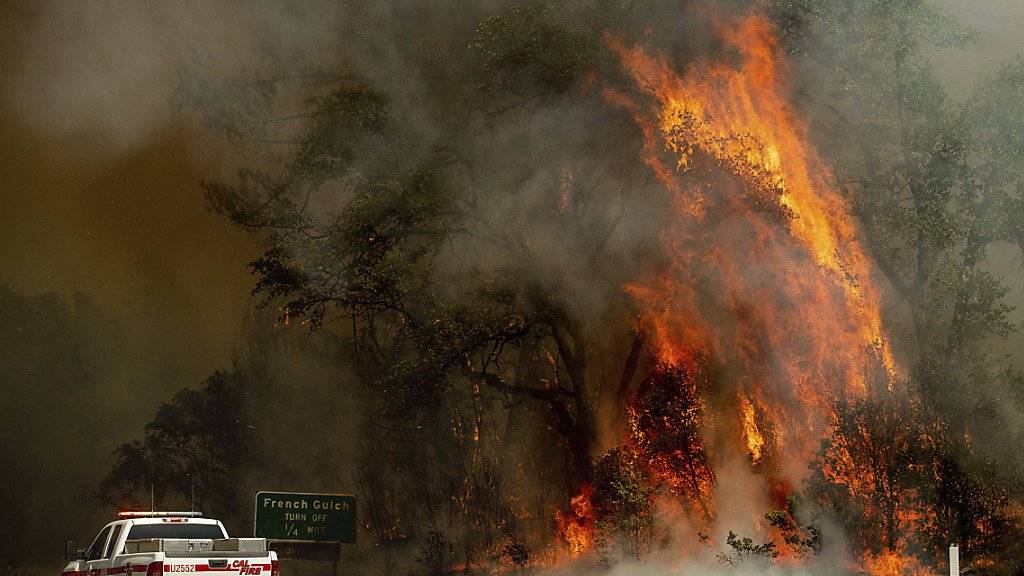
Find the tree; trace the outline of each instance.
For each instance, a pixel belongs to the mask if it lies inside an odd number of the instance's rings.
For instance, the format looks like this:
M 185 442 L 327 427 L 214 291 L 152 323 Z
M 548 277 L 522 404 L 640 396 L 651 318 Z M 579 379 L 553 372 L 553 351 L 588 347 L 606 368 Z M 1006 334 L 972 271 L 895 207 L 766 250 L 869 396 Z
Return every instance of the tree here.
M 247 465 L 254 465 L 251 426 L 244 397 L 246 388 L 238 372 L 217 371 L 207 378 L 199 390 L 186 389 L 179 392 L 168 402 L 160 405 L 153 420 L 146 425 L 144 439 L 122 444 L 115 450 L 115 465 L 96 488 L 95 495 L 101 501 L 119 507 L 129 504 L 140 506 L 149 504 L 150 492 L 158 505 L 172 499 L 183 506 L 193 502 L 197 509 L 235 522 L 244 516 L 249 495 L 239 490 L 239 481 Z
M 678 497 L 705 515 L 711 513 L 708 507 L 714 481 L 711 457 L 702 436 L 709 415 L 704 414 L 698 391 L 704 383 L 702 375 L 692 376 L 684 369 L 677 366 L 661 364 L 639 386 L 629 409 L 632 440 L 646 461 L 645 465 L 659 482 L 664 482 Z
M 594 263 L 618 220 L 602 216 L 609 204 L 621 204 L 622 178 L 637 178 L 642 169 L 615 175 L 615 183 L 575 176 L 574 165 L 597 157 L 608 160 L 606 171 L 622 171 L 626 163 L 604 142 L 574 142 L 575 132 L 541 141 L 544 149 L 526 153 L 521 167 L 501 167 L 499 174 L 474 174 L 491 160 L 472 158 L 484 146 L 500 146 L 490 125 L 521 122 L 523 107 L 582 98 L 577 117 L 594 114 L 600 100 L 580 89 L 587 76 L 612 58 L 600 39 L 601 28 L 611 17 L 606 9 L 575 12 L 542 2 L 520 4 L 480 22 L 463 57 L 473 82 L 455 84 L 446 98 L 424 104 L 424 111 L 398 107 L 393 97 L 347 73 L 320 74 L 301 126 L 290 133 L 289 159 L 270 171 L 242 171 L 236 183 L 204 182 L 209 205 L 243 228 L 266 233 L 271 248 L 251 266 L 258 277 L 256 291 L 279 303 L 289 320 L 344 327 L 351 338 L 363 376 L 388 397 L 388 412 L 403 416 L 453 385 L 468 391 L 479 406 L 485 394 L 541 412 L 568 450 L 575 485 L 588 476 L 600 384 L 591 350 L 595 344 L 560 279 L 537 272 L 539 237 L 553 230 L 570 230 L 566 244 L 552 249 L 581 255 L 581 273 Z M 209 125 L 231 137 L 250 132 L 232 125 L 260 126 L 270 104 L 250 107 L 257 118 L 236 119 L 237 114 L 220 114 L 201 93 L 224 94 L 186 69 L 178 101 L 203 111 Z M 520 189 L 511 201 L 501 187 L 540 169 L 546 180 L 536 183 L 552 195 L 548 199 L 533 197 L 534 189 Z M 439 124 L 429 140 L 416 132 L 409 114 L 428 114 Z M 337 209 L 324 210 L 315 206 L 326 196 Z M 546 173 L 552 163 L 564 165 L 564 173 Z M 553 162 L 547 151 L 565 156 Z
M 183 69 L 176 104 L 197 111 L 209 127 L 261 161 L 232 180 L 202 182 L 209 207 L 266 241 L 267 251 L 252 264 L 257 292 L 282 311 L 282 322 L 343 334 L 364 387 L 372 391 L 359 476 L 373 530 L 381 544 L 396 544 L 422 536 L 424 527 L 464 536 L 467 551 L 518 536 L 511 500 L 529 495 L 497 481 L 517 464 L 507 456 L 517 442 L 519 454 L 548 453 L 546 473 L 565 488 L 554 496 L 564 504 L 591 476 L 599 405 L 626 397 L 645 343 L 630 321 L 632 312 L 620 289 L 633 248 L 611 251 L 612 238 L 629 222 L 623 218 L 632 194 L 643 194 L 649 178 L 637 155 L 623 154 L 622 140 L 640 137 L 631 119 L 619 109 L 609 109 L 593 86 L 593 76 L 616 59 L 601 37 L 608 28 L 627 29 L 633 12 L 626 1 L 574 6 L 534 1 L 510 4 L 460 28 L 454 15 L 427 50 L 406 55 L 423 85 L 401 91 L 380 71 L 337 66 L 295 67 L 251 78 L 211 78 L 200 62 Z M 419 21 L 408 42 L 419 42 L 432 23 Z M 358 35 L 360 8 L 352 8 L 353 20 L 339 25 Z M 554 510 L 536 513 L 550 520 Z M 390 70 L 396 78 L 410 70 Z
M 868 550 L 876 554 L 882 551 L 899 552 L 903 534 L 910 529 L 904 524 L 906 518 L 926 515 L 919 488 L 924 484 L 925 458 L 932 453 L 931 445 L 934 441 L 934 431 L 923 426 L 927 423 L 912 418 L 907 405 L 888 399 L 852 403 L 842 402 L 837 406 L 837 421 L 832 435 L 823 441 L 816 460 L 812 463 L 811 494 L 843 522 L 849 533 L 857 538 L 858 549 Z

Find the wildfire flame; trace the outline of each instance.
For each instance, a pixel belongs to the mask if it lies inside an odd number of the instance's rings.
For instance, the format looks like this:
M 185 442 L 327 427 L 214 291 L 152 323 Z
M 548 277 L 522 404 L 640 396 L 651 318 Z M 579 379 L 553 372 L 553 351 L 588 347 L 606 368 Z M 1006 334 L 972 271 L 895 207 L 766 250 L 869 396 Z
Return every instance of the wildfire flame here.
M 667 59 L 611 37 L 606 39 L 635 83 L 636 91 L 604 88 L 605 101 L 630 113 L 643 136 L 643 159 L 667 191 L 669 212 L 661 232 L 668 263 L 624 286 L 635 303 L 663 377 L 645 381 L 654 387 L 630 400 L 630 433 L 625 443 L 653 477 L 691 507 L 688 517 L 705 528 L 714 518 L 716 467 L 746 456 L 753 476 L 764 482 L 763 501 L 785 501 L 790 487 L 799 485 L 824 434 L 836 421 L 835 401 L 892 393 L 898 368 L 883 327 L 879 290 L 870 279 L 871 263 L 857 237 L 857 229 L 846 200 L 830 183 L 830 171 L 808 143 L 807 129 L 788 104 L 787 68 L 770 21 L 752 12 L 739 18 L 712 18 L 717 35 L 733 58 L 698 60 L 679 73 Z M 595 542 L 591 486 L 586 486 L 557 517 L 560 534 L 573 558 L 588 552 Z M 910 554 L 888 551 L 862 558 L 860 567 L 875 576 L 928 574 Z M 863 477 L 847 451 L 839 464 L 824 472 L 853 492 L 870 489 L 872 479 Z M 695 374 L 711 383 L 697 391 Z M 668 386 L 679 394 L 658 393 L 658 386 Z
M 639 87 L 654 103 L 654 113 L 621 93 L 607 91 L 609 101 L 629 108 L 645 136 L 647 162 L 671 193 L 674 212 L 663 234 L 672 264 L 654 277 L 625 287 L 640 305 L 662 361 L 692 366 L 702 354 L 724 367 L 730 381 L 752 383 L 736 397 L 738 426 L 755 461 L 780 446 L 768 445 L 754 418 L 754 406 L 767 407 L 767 420 L 779 428 L 772 436 L 777 445 L 784 437 L 796 443 L 786 451 L 796 457 L 789 474 L 799 476 L 828 421 L 836 397 L 862 398 L 870 392 L 872 366 L 879 366 L 880 378 L 889 387 L 897 367 L 882 327 L 878 290 L 869 280 L 870 263 L 857 239 L 855 226 L 845 199 L 828 185 L 828 170 L 806 142 L 806 130 L 792 112 L 785 97 L 784 66 L 770 22 L 758 15 L 748 15 L 734 22 L 718 23 L 718 33 L 739 63 L 701 61 L 678 75 L 666 60 L 610 40 Z M 675 166 L 666 163 L 666 151 L 674 156 Z
M 935 573 L 922 566 L 916 559 L 910 556 L 887 551 L 875 556 L 868 556 L 864 562 L 866 571 L 873 576 L 934 576 Z
M 756 464 L 761 460 L 765 441 L 758 428 L 756 421 L 756 416 L 754 406 L 744 393 L 741 391 L 738 400 L 742 415 L 742 423 L 744 435 L 749 453 L 751 457 L 752 463 Z
M 594 545 L 594 520 L 591 500 L 593 493 L 593 486 L 584 483 L 579 494 L 571 498 L 569 510 L 561 510 L 556 513 L 559 534 L 566 545 L 571 558 L 577 558 L 590 551 Z

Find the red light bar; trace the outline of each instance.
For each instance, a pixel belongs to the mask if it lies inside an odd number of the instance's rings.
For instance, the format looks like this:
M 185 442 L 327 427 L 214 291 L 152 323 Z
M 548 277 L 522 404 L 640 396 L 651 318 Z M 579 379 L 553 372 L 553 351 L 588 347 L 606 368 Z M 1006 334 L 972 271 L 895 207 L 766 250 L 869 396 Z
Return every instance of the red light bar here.
M 147 518 L 170 517 L 195 518 L 203 516 L 202 512 L 196 511 L 122 511 L 117 514 L 118 518 L 124 519 L 129 518 Z

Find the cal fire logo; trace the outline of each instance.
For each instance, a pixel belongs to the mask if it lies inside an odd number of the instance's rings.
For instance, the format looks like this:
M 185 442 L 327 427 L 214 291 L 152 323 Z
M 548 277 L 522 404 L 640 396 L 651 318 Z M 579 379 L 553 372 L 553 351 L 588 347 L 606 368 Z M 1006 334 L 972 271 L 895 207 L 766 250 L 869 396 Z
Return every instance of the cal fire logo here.
M 250 565 L 249 560 L 234 560 L 230 567 L 233 569 L 237 569 L 240 576 L 251 576 L 260 575 L 262 571 L 263 566 L 258 564 Z

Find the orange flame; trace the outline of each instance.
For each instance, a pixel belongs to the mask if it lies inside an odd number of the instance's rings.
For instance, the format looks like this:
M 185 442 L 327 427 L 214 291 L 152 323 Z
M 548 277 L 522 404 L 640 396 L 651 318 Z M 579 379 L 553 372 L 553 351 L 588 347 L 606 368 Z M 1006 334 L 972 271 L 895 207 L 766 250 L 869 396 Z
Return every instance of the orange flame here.
M 739 395 L 739 405 L 741 410 L 742 424 L 745 439 L 752 463 L 757 464 L 761 459 L 765 441 L 756 423 L 756 416 L 754 406 L 746 395 L 741 391 Z
M 594 545 L 594 520 L 591 500 L 593 492 L 593 486 L 584 483 L 580 492 L 570 500 L 570 510 L 559 510 L 556 514 L 559 534 L 566 545 L 571 558 L 578 558 L 591 550 Z
M 876 556 L 867 556 L 864 560 L 864 568 L 872 576 L 935 576 L 936 573 L 921 565 L 919 561 L 912 556 L 904 555 L 889 551 L 885 551 Z
M 653 99 L 656 111 L 652 114 L 624 94 L 606 90 L 607 100 L 630 110 L 644 135 L 646 162 L 670 192 L 674 214 L 664 233 L 672 265 L 655 277 L 625 286 L 639 304 L 662 361 L 691 366 L 702 353 L 725 368 L 729 380 L 759 383 L 737 396 L 748 451 L 756 463 L 785 437 L 800 443 L 785 452 L 795 455 L 790 474 L 800 474 L 830 419 L 832 402 L 839 397 L 863 397 L 869 393 L 871 366 L 878 366 L 879 377 L 890 387 L 897 368 L 882 325 L 878 291 L 869 278 L 870 263 L 856 237 L 856 229 L 845 199 L 828 185 L 828 170 L 806 142 L 806 129 L 793 115 L 785 97 L 782 63 L 772 25 L 762 16 L 749 15 L 717 28 L 726 45 L 739 55 L 738 64 L 701 61 L 680 76 L 665 60 L 609 40 L 643 94 Z M 770 446 L 756 425 L 754 406 L 763 407 L 776 430 Z M 662 159 L 667 152 L 675 157 L 674 169 Z

